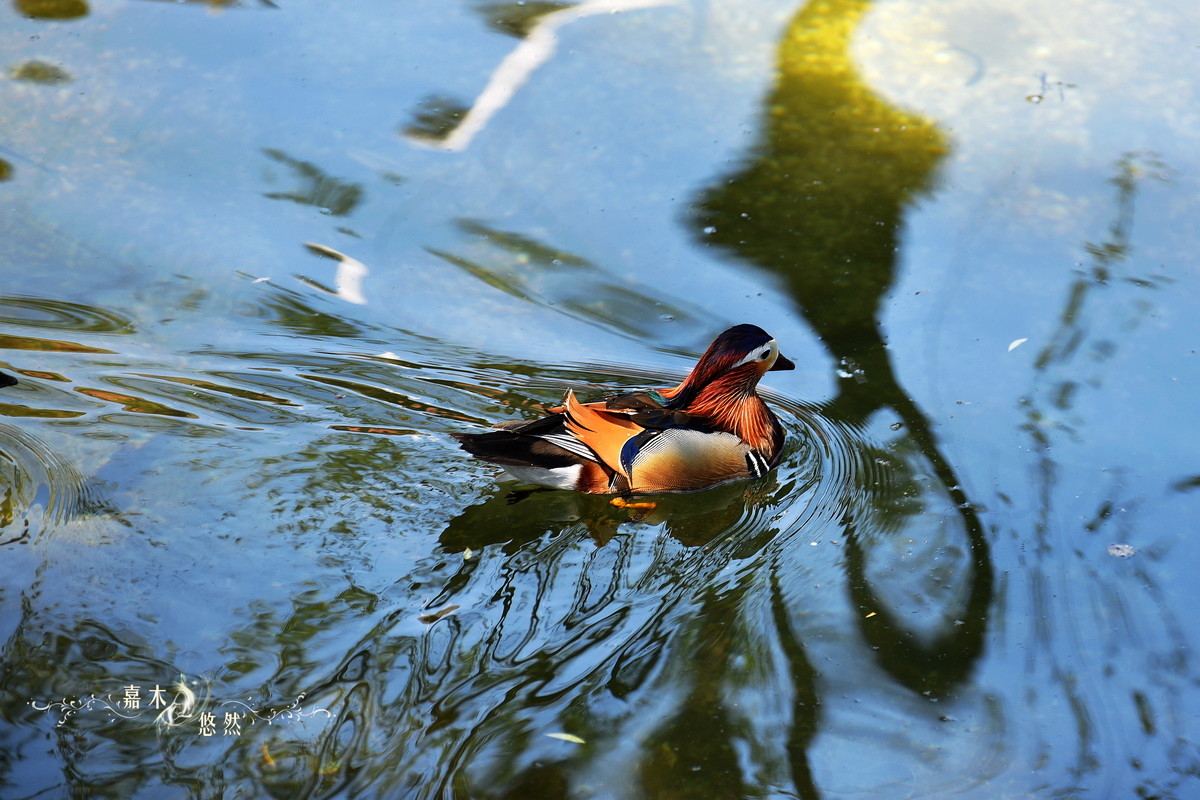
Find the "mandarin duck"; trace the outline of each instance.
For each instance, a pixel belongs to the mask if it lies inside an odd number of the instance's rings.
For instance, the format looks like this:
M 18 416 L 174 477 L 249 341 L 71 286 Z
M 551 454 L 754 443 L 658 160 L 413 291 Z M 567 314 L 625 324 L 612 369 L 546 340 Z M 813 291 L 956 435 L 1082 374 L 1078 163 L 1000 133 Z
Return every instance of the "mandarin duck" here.
M 741 324 L 724 331 L 713 342 L 684 381 L 673 388 L 613 395 L 600 402 L 582 403 L 568 390 L 563 406 L 548 409 L 550 415 L 531 421 L 499 423 L 493 433 L 453 434 L 464 450 L 483 460 L 503 466 L 515 479 L 540 486 L 600 494 L 631 494 L 696 491 L 734 480 L 761 477 L 779 461 L 785 436 L 780 422 L 756 393 L 757 382 L 768 371 L 794 369 L 795 364 L 780 353 L 776 340 L 756 325 Z

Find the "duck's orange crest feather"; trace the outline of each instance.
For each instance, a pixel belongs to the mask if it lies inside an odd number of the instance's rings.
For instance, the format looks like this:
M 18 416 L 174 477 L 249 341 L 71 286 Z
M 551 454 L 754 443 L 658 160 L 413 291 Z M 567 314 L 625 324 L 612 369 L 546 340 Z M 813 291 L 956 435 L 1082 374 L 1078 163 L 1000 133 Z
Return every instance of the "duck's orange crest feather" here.
M 627 441 L 641 432 L 642 427 L 624 415 L 601 411 L 603 403 L 585 404 L 578 402 L 572 390 L 568 391 L 565 402 L 566 418 L 565 424 L 568 431 L 594 451 L 605 465 L 628 478 L 621 464 L 621 452 Z

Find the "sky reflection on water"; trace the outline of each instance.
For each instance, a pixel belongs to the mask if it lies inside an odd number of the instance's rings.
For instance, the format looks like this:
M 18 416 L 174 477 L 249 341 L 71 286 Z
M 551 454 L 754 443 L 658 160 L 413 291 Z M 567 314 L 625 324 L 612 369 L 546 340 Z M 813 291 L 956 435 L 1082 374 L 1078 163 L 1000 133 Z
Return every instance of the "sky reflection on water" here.
M 875 2 L 652 4 L 618 13 L 528 16 L 520 6 L 433 3 L 329 9 L 279 3 L 47 3 L 0 10 L 2 63 L 0 369 L 21 382 L 0 390 L 0 786 L 10 795 L 416 797 L 1187 797 L 1197 790 L 1191 511 L 1200 477 L 1189 411 L 1197 394 L 1196 147 L 1195 8 L 1184 3 L 1075 5 Z M 767 381 L 790 438 L 781 467 L 762 481 L 666 499 L 651 513 L 615 509 L 601 498 L 520 490 L 457 451 L 448 434 L 537 414 L 566 390 L 670 385 L 723 326 L 744 320 L 768 328 L 800 368 Z M 556 43 L 504 103 L 455 140 L 498 67 L 552 27 Z M 157 724 L 150 688 L 198 703 Z M 141 707 L 120 704 L 136 684 Z

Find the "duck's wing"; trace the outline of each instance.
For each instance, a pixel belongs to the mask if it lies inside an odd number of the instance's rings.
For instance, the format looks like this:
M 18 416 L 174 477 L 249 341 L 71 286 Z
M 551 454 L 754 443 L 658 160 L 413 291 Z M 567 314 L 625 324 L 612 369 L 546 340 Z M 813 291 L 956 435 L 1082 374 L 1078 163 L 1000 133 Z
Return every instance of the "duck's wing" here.
M 651 390 L 610 396 L 604 401 L 604 408 L 609 411 L 622 413 L 639 425 L 645 428 L 661 429 L 685 427 L 702 428 L 706 429 L 710 427 L 706 421 L 682 410 L 666 407 L 666 399 L 657 391 Z
M 580 403 L 572 391 L 568 391 L 564 405 L 564 423 L 566 431 L 593 452 L 603 464 L 615 472 L 626 475 L 622 466 L 621 453 L 627 442 L 646 429 L 632 419 L 628 413 L 609 411 L 603 403 Z
M 616 411 L 637 411 L 660 410 L 664 408 L 667 402 L 660 392 L 653 390 L 640 391 L 625 393 L 608 396 L 604 402 L 604 406 L 608 409 Z
M 701 490 L 727 481 L 760 477 L 769 470 L 768 459 L 733 433 L 715 430 L 710 427 L 689 427 L 684 424 L 698 422 L 695 418 L 678 419 L 677 412 L 659 408 L 613 410 L 605 403 L 580 404 L 569 392 L 565 404 L 566 430 L 590 448 L 608 468 L 626 479 L 629 491 L 642 493 Z
M 660 430 L 649 429 L 626 442 L 621 455 L 622 465 L 632 492 L 695 491 L 729 481 L 759 477 L 768 471 L 769 465 L 766 458 L 735 435 L 727 432 L 705 431 L 689 428 L 668 428 Z

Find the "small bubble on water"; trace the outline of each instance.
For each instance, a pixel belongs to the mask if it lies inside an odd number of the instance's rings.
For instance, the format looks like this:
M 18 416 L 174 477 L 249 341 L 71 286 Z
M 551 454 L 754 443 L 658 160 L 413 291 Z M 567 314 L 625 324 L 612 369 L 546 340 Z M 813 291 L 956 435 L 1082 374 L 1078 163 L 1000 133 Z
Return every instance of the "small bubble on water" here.
M 716 233 L 717 229 L 715 226 L 706 226 L 703 230 L 704 235 L 711 235 Z
M 1045 98 L 1041 95 L 1037 94 L 1033 94 L 1026 97 L 1027 102 L 1034 104 L 1040 104 Z
M 323 208 L 319 208 L 319 213 L 323 215 L 328 215 L 332 214 L 332 213 L 331 209 L 322 207 Z

